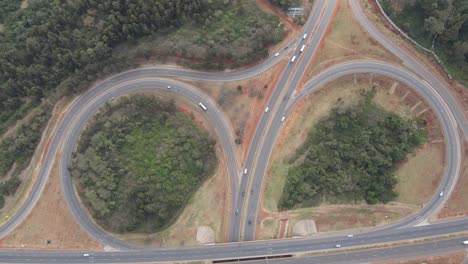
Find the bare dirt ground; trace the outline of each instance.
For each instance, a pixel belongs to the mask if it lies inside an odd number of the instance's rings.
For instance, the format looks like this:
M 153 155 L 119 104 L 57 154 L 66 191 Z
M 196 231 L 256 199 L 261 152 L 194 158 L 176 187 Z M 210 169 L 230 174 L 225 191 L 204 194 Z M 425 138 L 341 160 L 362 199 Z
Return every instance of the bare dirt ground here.
M 403 85 L 385 77 L 368 74 L 360 74 L 341 78 L 328 84 L 323 88 L 310 95 L 297 106 L 293 113 L 288 116 L 273 152 L 267 177 L 265 181 L 263 200 L 263 210 L 260 214 L 262 220 L 268 219 L 267 225 L 262 223 L 262 228 L 258 228 L 257 238 L 271 238 L 279 235 L 278 225 L 280 219 L 289 219 L 289 232 L 297 221 L 313 217 L 317 224 L 318 232 L 326 232 L 340 230 L 373 227 L 399 219 L 419 209 L 421 205 L 433 195 L 440 181 L 443 171 L 444 151 L 443 136 L 439 126 L 432 112 L 418 95 Z M 409 118 L 420 117 L 426 120 L 426 127 L 430 135 L 430 141 L 424 146 L 408 156 L 407 160 L 399 164 L 396 173 L 399 183 L 396 188 L 400 195 L 395 202 L 384 205 L 369 206 L 360 204 L 354 205 L 324 205 L 317 208 L 300 209 L 284 212 L 277 212 L 277 204 L 281 196 L 289 165 L 288 161 L 298 147 L 305 141 L 308 131 L 322 118 L 326 117 L 331 109 L 336 106 L 348 106 L 357 103 L 360 94 L 370 90 L 373 85 L 378 89 L 373 101 L 386 109 L 400 114 Z
M 465 141 L 464 148 L 464 159 L 463 166 L 461 169 L 461 174 L 456 186 L 449 199 L 445 205 L 436 217 L 438 219 L 443 219 L 451 217 L 466 216 L 468 215 L 468 163 L 468 159 L 466 158 L 468 154 L 468 143 Z
M 230 195 L 229 180 L 222 150 L 222 146 L 218 143 L 216 146 L 216 153 L 220 163 L 214 175 L 205 182 L 198 190 L 173 224 L 164 230 L 153 234 L 141 234 L 136 233 L 122 234 L 112 234 L 115 236 L 126 241 L 148 246 L 161 247 L 189 246 L 200 245 L 196 240 L 197 228 L 200 226 L 209 226 L 215 231 L 215 242 L 224 242 L 226 237 L 226 232 L 227 217 L 229 215 Z M 208 132 L 212 138 L 217 138 L 216 132 L 205 117 L 203 112 L 199 107 L 188 100 L 180 97 L 176 94 L 171 92 L 156 90 L 147 90 L 143 92 L 138 92 L 148 95 L 153 95 L 163 100 L 174 100 L 179 110 L 185 113 L 195 121 L 200 128 Z
M 458 253 L 453 253 L 444 255 L 428 257 L 426 258 L 421 258 L 405 260 L 388 262 L 373 262 L 376 264 L 423 264 L 421 263 L 430 264 L 459 264 L 463 263 L 466 258 L 466 253 L 460 252 Z
M 391 54 L 371 37 L 360 25 L 354 16 L 348 1 L 341 1 L 334 20 L 333 21 L 328 33 L 323 41 L 320 49 L 306 72 L 305 81 L 311 79 L 313 75 L 326 68 L 341 62 L 358 59 L 363 60 L 382 60 L 387 62 L 400 63 L 399 59 Z
M 242 144 L 238 145 L 237 152 L 239 160 L 244 160 L 259 119 L 265 108 L 273 89 L 277 84 L 280 74 L 288 62 L 286 58 L 284 60 L 265 72 L 250 79 L 231 82 L 222 82 L 192 81 L 182 80 L 200 89 L 214 100 L 220 107 L 229 119 L 234 130 L 235 137 L 242 140 Z
M 468 107 L 468 91 L 463 85 L 454 80 L 450 80 L 432 55 L 418 49 L 410 42 L 400 35 L 398 31 L 391 26 L 391 24 L 386 21 L 376 5 L 375 0 L 364 0 L 362 3 L 363 9 L 367 16 L 379 30 L 400 47 L 409 53 L 429 69 L 440 80 L 444 83 L 448 84 L 447 86 L 452 88 L 451 91 L 454 96 L 460 103 L 460 104 L 467 113 Z

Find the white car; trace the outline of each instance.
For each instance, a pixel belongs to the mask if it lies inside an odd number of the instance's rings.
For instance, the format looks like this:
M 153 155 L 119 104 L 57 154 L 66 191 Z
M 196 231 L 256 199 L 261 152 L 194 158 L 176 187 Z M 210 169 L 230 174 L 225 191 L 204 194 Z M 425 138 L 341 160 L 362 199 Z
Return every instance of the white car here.
M 439 197 L 442 197 L 444 195 L 444 191 L 441 191 L 439 195 Z
M 274 56 L 276 57 L 279 56 L 280 53 L 276 53 Z
M 307 35 L 308 34 L 304 34 L 303 37 L 303 39 L 306 39 Z
M 269 111 L 269 107 L 266 107 L 265 111 L 263 112 L 267 113 Z
M 247 174 L 247 170 L 248 171 L 246 167 L 244 170 L 244 174 Z
M 171 89 L 171 86 L 167 86 L 167 89 Z
M 89 257 L 89 255 L 90 254 L 86 253 L 82 255 L 85 257 Z
M 464 245 L 468 245 L 468 240 L 464 241 L 461 243 Z
M 341 245 L 340 244 L 336 244 L 335 247 L 336 248 L 341 248 Z
M 282 122 L 285 120 L 285 116 L 284 115 L 281 119 L 281 123 Z
M 351 234 L 346 236 L 349 238 L 353 238 L 354 237 L 353 234 Z

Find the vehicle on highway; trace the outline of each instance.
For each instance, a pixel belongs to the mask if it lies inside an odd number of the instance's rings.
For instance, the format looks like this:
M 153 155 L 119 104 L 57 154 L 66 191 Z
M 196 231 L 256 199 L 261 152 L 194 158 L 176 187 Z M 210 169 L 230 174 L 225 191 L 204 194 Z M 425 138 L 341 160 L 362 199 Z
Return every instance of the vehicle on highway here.
M 276 53 L 274 56 L 276 57 L 279 56 L 280 53 Z
M 307 35 L 308 34 L 304 34 L 303 37 L 303 39 L 306 39 Z
M 204 104 L 200 102 L 198 105 L 205 111 L 207 111 L 207 107 L 205 106 L 204 105 Z
M 248 225 L 251 225 L 251 220 L 249 218 L 248 222 Z
M 245 197 L 245 191 L 242 192 L 242 197 Z
M 115 99 L 116 97 L 115 96 L 111 98 L 111 101 Z
M 247 174 L 248 169 L 246 167 L 244 170 L 244 174 Z
M 305 48 L 305 44 L 303 45 L 302 46 L 300 50 L 300 52 L 303 52 Z
M 281 119 L 281 123 L 282 122 L 285 120 L 285 116 L 284 115 Z
M 348 238 L 353 238 L 355 236 L 352 234 L 347 235 Z
M 266 107 L 265 112 L 266 114 L 269 110 L 269 107 Z
M 467 245 L 468 245 L 468 240 L 464 241 L 463 240 L 462 244 Z
M 291 64 L 292 63 L 295 61 L 296 57 L 297 56 L 293 56 L 291 60 Z
M 85 257 L 89 257 L 89 253 L 84 253 L 83 256 Z
M 444 191 L 441 191 L 439 195 L 439 197 L 442 197 L 444 195 Z
M 171 86 L 167 86 L 167 89 L 171 89 Z
M 341 248 L 341 245 L 340 244 L 336 244 L 335 247 L 336 248 Z
M 236 215 L 238 215 L 239 211 L 238 207 L 235 212 Z

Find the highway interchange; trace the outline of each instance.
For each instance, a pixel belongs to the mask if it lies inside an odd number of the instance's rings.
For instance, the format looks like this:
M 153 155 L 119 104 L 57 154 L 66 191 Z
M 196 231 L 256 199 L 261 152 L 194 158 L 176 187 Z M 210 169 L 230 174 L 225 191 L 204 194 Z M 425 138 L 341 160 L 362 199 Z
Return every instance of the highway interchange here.
M 379 32 L 366 17 L 357 0 L 349 1 L 361 25 L 380 43 L 403 61 L 406 68 L 382 62 L 352 61 L 330 67 L 311 79 L 298 94 L 294 92 L 332 20 L 338 0 L 317 0 L 303 33 L 307 38 L 300 37 L 288 44 L 288 49 L 283 50 L 278 57 L 273 56 L 262 63 L 244 71 L 217 73 L 205 73 L 176 68 L 161 67 L 141 68 L 116 75 L 97 84 L 75 100 L 55 131 L 38 178 L 28 199 L 18 212 L 0 228 L 0 237 L 7 235 L 28 215 L 39 198 L 52 167 L 56 154 L 61 151 L 60 171 L 63 192 L 73 217 L 87 233 L 98 241 L 120 251 L 108 252 L 100 251 L 92 252 L 90 258 L 83 256 L 84 251 L 68 251 L 0 250 L 0 262 L 29 263 L 134 262 L 220 259 L 296 253 L 300 252 L 331 249 L 337 243 L 344 247 L 359 246 L 468 231 L 468 219 L 463 219 L 416 227 L 440 209 L 448 198 L 456 183 L 462 162 L 461 148 L 464 140 L 468 139 L 468 127 L 464 112 L 450 93 L 444 81 L 437 78 L 418 61 Z M 309 239 L 240 242 L 201 247 L 174 249 L 151 249 L 129 244 L 108 235 L 93 223 L 81 209 L 74 192 L 68 170 L 72 150 L 81 130 L 89 118 L 103 105 L 112 98 L 132 92 L 150 89 L 165 89 L 170 85 L 170 92 L 180 94 L 196 104 L 201 101 L 207 108 L 206 115 L 213 125 L 223 147 L 230 181 L 232 200 L 229 218 L 229 242 L 254 240 L 258 207 L 263 180 L 274 144 L 281 127 L 281 117 L 286 116 L 303 97 L 318 89 L 328 82 L 345 75 L 369 72 L 389 76 L 414 88 L 432 107 L 441 122 L 447 144 L 445 173 L 438 191 L 444 190 L 445 195 L 440 197 L 436 194 L 420 212 L 399 222 L 360 234 L 353 239 L 337 236 Z M 287 65 L 280 78 L 278 84 L 268 102 L 269 111 L 262 113 L 245 161 L 239 161 L 235 154 L 233 131 L 227 119 L 212 100 L 195 88 L 183 83 L 172 81 L 171 77 L 187 79 L 214 81 L 232 81 L 250 78 L 263 72 L 284 58 L 288 60 L 293 56 L 297 56 L 297 60 Z M 343 262 L 344 252 L 331 255 L 294 259 L 305 263 Z M 346 263 L 362 260 L 366 253 L 354 253 L 345 257 Z M 428 242 L 434 247 L 460 244 L 462 238 L 447 242 Z M 392 251 L 382 249 L 378 254 L 391 257 Z M 307 43 L 307 47 L 302 54 L 299 50 L 303 43 Z M 411 252 L 419 252 L 415 244 Z M 235 209 L 239 209 L 241 213 L 235 215 Z M 245 190 L 246 196 L 239 195 Z M 459 136 L 459 128 L 464 134 Z

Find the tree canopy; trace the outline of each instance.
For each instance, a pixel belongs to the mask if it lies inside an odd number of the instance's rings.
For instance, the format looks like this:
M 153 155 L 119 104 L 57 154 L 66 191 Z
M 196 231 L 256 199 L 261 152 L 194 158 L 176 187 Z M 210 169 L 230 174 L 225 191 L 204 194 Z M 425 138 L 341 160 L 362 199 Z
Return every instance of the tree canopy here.
M 414 121 L 403 118 L 372 103 L 374 90 L 364 96 L 361 102 L 356 106 L 348 108 L 336 108 L 332 110 L 330 116 L 320 121 L 309 134 L 307 140 L 291 160 L 295 165 L 288 171 L 287 180 L 279 205 L 280 209 L 289 209 L 295 207 L 304 207 L 317 205 L 325 200 L 338 202 L 343 201 L 359 201 L 364 200 L 371 205 L 379 202 L 386 203 L 394 199 L 397 195 L 394 189 L 397 181 L 393 173 L 395 169 L 395 163 L 405 159 L 407 153 L 424 143 L 427 139 L 427 132 L 416 126 Z
M 213 173 L 217 163 L 214 147 L 215 142 L 192 121 L 186 114 L 178 112 L 173 102 L 164 102 L 152 97 L 136 95 L 120 100 L 116 105 L 109 105 L 95 116 L 82 135 L 73 156 L 71 175 L 77 180 L 79 193 L 92 214 L 104 228 L 117 232 L 134 231 L 154 232 L 170 224 L 188 202 L 195 191 Z

